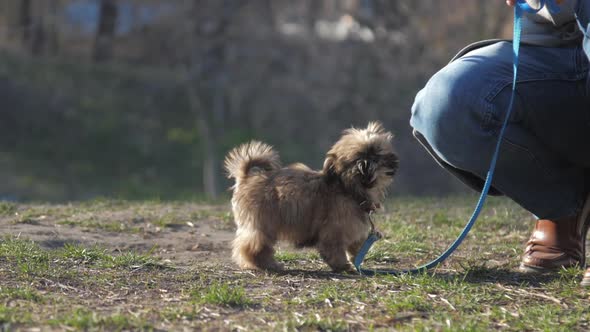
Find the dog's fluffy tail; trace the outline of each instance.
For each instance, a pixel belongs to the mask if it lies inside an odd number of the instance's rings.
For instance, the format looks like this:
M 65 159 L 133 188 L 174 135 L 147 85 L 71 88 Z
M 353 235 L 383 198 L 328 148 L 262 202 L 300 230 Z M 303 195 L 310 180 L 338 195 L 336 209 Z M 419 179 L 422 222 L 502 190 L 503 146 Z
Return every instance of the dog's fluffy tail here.
M 280 159 L 278 153 L 270 145 L 257 141 L 252 141 L 239 146 L 230 151 L 225 159 L 224 166 L 229 178 L 235 178 L 238 182 L 246 178 L 256 172 L 262 172 L 275 170 L 281 167 Z

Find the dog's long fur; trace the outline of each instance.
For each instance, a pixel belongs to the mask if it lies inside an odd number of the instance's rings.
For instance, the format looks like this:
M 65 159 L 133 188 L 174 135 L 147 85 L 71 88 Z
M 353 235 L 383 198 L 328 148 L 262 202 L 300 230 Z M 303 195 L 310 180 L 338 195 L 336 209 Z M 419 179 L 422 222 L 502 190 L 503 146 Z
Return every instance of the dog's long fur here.
M 240 146 L 231 151 L 225 159 L 225 166 L 230 178 L 234 178 L 232 206 L 237 229 L 233 247 L 233 259 L 241 268 L 278 270 L 282 268 L 274 259 L 274 245 L 279 240 L 286 240 L 299 247 L 315 246 L 326 263 L 335 271 L 354 271 L 351 263 L 370 230 L 369 213 L 379 206 L 398 167 L 398 161 L 391 144 L 392 134 L 385 131 L 380 123 L 371 122 L 366 129 L 348 129 L 344 131 L 341 139 L 328 151 L 322 171 L 315 171 L 300 163 L 282 168 L 278 154 L 271 146 L 255 141 Z

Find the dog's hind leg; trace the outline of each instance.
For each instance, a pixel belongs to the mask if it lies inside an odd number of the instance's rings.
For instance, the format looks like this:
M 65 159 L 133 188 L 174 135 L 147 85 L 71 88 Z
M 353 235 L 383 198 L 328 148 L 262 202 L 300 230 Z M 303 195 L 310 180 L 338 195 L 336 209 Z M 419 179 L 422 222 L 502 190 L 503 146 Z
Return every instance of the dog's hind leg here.
M 341 244 L 334 242 L 320 242 L 318 245 L 318 249 L 321 257 L 331 268 L 335 272 L 356 272 L 356 270 L 352 264 L 348 261 L 347 256 L 346 248 Z
M 273 245 L 275 241 L 266 237 L 261 231 L 249 229 L 239 227 L 236 233 L 236 237 L 233 242 L 233 259 L 241 268 L 246 269 L 282 270 L 282 266 L 275 261 Z

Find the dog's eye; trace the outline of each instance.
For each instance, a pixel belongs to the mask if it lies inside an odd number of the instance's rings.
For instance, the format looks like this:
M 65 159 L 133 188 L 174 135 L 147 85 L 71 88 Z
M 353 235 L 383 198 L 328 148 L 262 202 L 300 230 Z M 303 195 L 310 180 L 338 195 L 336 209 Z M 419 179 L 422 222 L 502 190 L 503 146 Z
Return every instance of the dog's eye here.
M 391 170 L 392 171 L 387 171 L 384 173 L 388 176 L 393 176 L 395 175 L 395 171 Z

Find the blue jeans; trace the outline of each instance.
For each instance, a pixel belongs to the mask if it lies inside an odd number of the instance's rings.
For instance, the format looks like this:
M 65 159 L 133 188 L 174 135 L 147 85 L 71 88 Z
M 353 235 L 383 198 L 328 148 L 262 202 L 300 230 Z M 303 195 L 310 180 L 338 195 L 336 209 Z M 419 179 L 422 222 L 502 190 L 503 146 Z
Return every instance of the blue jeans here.
M 589 191 L 590 147 L 590 86 L 588 57 L 582 46 L 569 48 L 551 48 L 522 45 L 515 105 L 502 144 L 493 184 L 494 192 L 504 194 L 540 218 L 548 219 L 572 216 L 578 213 Z M 498 135 L 510 99 L 512 78 L 512 46 L 510 42 L 500 41 L 473 50 L 452 62 L 434 75 L 416 97 L 410 122 L 420 140 L 439 163 L 473 187 L 480 187 L 487 173 Z M 584 26 L 588 27 L 588 15 L 579 15 Z M 588 9 L 581 8 L 584 14 Z

